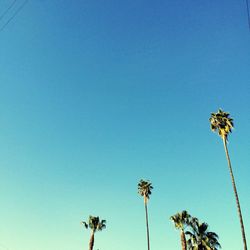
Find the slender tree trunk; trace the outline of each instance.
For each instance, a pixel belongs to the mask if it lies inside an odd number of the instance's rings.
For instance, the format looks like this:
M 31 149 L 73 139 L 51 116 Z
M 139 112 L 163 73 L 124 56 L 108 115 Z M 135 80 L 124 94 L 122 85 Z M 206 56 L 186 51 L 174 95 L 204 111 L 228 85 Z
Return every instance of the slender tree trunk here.
M 149 233 L 148 217 L 147 203 L 147 200 L 144 196 L 145 211 L 146 217 L 146 222 L 147 236 L 147 240 L 148 250 L 150 250 L 150 246 Z
M 89 250 L 93 250 L 94 242 L 94 231 L 92 231 L 89 244 Z
M 182 250 L 186 250 L 186 241 L 185 234 L 183 229 L 181 229 L 181 240 Z
M 247 245 L 245 233 L 243 221 L 240 205 L 239 199 L 236 187 L 236 184 L 234 178 L 233 172 L 229 155 L 227 146 L 227 142 L 225 137 L 223 137 L 223 142 L 226 155 L 228 163 L 229 170 L 233 187 L 234 192 L 236 201 L 237 208 L 238 212 L 238 217 L 239 215 L 241 229 L 242 235 L 243 240 L 244 250 L 247 250 Z

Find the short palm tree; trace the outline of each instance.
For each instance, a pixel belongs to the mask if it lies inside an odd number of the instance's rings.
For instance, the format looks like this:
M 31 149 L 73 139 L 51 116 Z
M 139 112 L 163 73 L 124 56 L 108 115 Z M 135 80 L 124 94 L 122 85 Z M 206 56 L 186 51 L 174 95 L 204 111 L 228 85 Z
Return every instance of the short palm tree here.
M 186 250 L 187 249 L 185 233 L 184 231 L 187 226 L 188 226 L 190 222 L 189 222 L 191 217 L 188 213 L 188 212 L 184 210 L 180 213 L 178 213 L 170 217 L 170 218 L 174 223 L 175 227 L 180 230 L 180 234 L 181 240 L 182 250 Z
M 241 211 L 240 204 L 233 172 L 229 155 L 227 146 L 228 138 L 229 133 L 232 132 L 233 126 L 233 120 L 230 116 L 230 114 L 225 112 L 220 109 L 219 109 L 217 113 L 212 113 L 210 118 L 209 120 L 212 131 L 217 131 L 220 137 L 222 138 L 225 151 L 229 169 L 230 174 L 236 202 L 241 228 L 243 242 L 244 250 L 247 250 L 247 245 L 244 227 L 243 219 Z
M 89 245 L 89 250 L 93 250 L 94 242 L 94 235 L 96 231 L 101 231 L 106 228 L 106 220 L 100 220 L 99 217 L 91 216 L 90 214 L 88 223 L 87 223 L 84 221 L 80 222 L 85 226 L 86 229 L 90 228 L 91 230 L 91 235 Z
M 146 216 L 146 224 L 147 236 L 147 240 L 148 250 L 150 250 L 149 230 L 148 219 L 148 214 L 147 205 L 149 198 L 151 194 L 151 191 L 153 188 L 152 184 L 148 181 L 142 180 L 142 178 L 138 184 L 138 192 L 144 199 L 145 210 Z
M 218 236 L 216 233 L 208 231 L 208 224 L 204 223 L 199 223 L 198 219 L 197 218 L 193 218 L 190 222 L 190 230 L 192 231 L 188 231 L 184 234 L 186 234 L 188 239 L 187 241 L 187 245 L 189 250 L 218 250 L 218 248 L 222 248 L 221 247 L 218 241 Z

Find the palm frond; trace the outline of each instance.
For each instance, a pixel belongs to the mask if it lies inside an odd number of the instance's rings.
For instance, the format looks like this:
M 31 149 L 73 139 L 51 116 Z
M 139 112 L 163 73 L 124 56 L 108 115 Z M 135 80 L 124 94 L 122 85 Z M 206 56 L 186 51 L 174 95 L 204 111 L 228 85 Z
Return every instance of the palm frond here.
M 216 250 L 221 247 L 219 241 L 218 243 L 218 238 L 219 238 L 217 234 L 213 232 L 209 232 L 208 229 L 208 224 L 204 222 L 202 223 L 201 224 L 197 218 L 192 218 L 190 225 L 190 227 L 191 231 L 186 231 L 185 233 L 187 237 L 187 241 L 188 249 L 191 250 L 197 249 L 212 250 Z
M 88 228 L 88 224 L 85 222 L 83 221 L 80 223 L 84 225 L 87 230 Z

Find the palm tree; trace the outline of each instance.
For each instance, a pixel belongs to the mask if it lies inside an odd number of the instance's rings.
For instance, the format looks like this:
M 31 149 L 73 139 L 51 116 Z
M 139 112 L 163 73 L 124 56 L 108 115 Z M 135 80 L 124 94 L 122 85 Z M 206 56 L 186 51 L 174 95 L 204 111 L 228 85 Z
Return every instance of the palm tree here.
M 203 222 L 204 223 L 199 223 L 198 219 L 196 218 L 192 218 L 190 222 L 190 225 L 191 231 L 187 231 L 186 234 L 188 239 L 187 241 L 187 245 L 189 250 L 218 250 L 218 248 L 222 248 L 221 247 L 218 241 L 218 236 L 216 233 L 207 231 L 208 229 L 208 224 Z
M 180 234 L 181 240 L 182 250 L 186 250 L 187 249 L 186 242 L 185 232 L 184 231 L 187 225 L 188 227 L 191 216 L 185 210 L 180 213 L 178 213 L 170 217 L 170 218 L 174 223 L 175 227 L 180 230 Z
M 235 181 L 232 168 L 230 159 L 227 146 L 228 138 L 229 133 L 232 132 L 233 126 L 233 119 L 229 117 L 230 115 L 231 114 L 225 112 L 220 109 L 219 109 L 217 113 L 211 113 L 211 116 L 209 120 L 212 131 L 218 131 L 219 136 L 222 138 L 225 151 L 229 169 L 230 174 L 236 202 L 241 228 L 243 242 L 244 250 L 247 250 L 247 245 L 244 227 L 242 214 L 241 211 L 240 204 Z
M 88 223 L 87 223 L 84 221 L 80 222 L 85 226 L 86 229 L 90 228 L 91 230 L 91 235 L 89 245 L 89 250 L 93 250 L 94 242 L 94 235 L 96 231 L 101 231 L 106 228 L 106 220 L 100 220 L 99 217 L 91 216 L 90 214 Z
M 149 198 L 150 194 L 151 196 L 151 191 L 153 188 L 152 184 L 148 181 L 142 180 L 142 178 L 138 184 L 138 192 L 142 197 L 143 195 L 145 208 L 146 217 L 146 221 L 147 237 L 148 250 L 150 250 L 149 230 L 148 219 L 148 214 L 147 205 Z

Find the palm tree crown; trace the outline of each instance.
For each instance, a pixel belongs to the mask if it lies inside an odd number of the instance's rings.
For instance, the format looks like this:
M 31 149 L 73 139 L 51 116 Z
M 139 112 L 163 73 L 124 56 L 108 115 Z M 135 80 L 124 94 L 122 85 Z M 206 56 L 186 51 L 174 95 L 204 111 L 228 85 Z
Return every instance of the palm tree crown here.
M 174 223 L 176 228 L 179 229 L 184 230 L 185 226 L 189 225 L 189 222 L 191 217 L 188 213 L 188 212 L 184 210 L 180 213 L 178 213 L 170 217 L 170 218 Z
M 233 118 L 229 118 L 230 114 L 225 112 L 220 109 L 219 109 L 217 113 L 211 113 L 211 116 L 209 120 L 210 122 L 210 126 L 213 131 L 218 131 L 218 134 L 223 138 L 227 139 L 229 133 L 232 132 L 233 126 L 234 126 L 233 122 Z
M 138 184 L 138 192 L 140 195 L 144 197 L 144 200 L 146 204 L 148 200 L 150 195 L 151 195 L 151 191 L 153 188 L 152 183 L 151 183 L 148 181 L 142 180 L 142 178 Z
M 96 231 L 100 231 L 106 228 L 106 220 L 100 220 L 98 216 L 97 217 L 89 215 L 89 220 L 87 224 L 86 222 L 82 221 L 82 223 L 85 227 L 86 229 L 90 228 L 91 229 L 95 232 Z
M 189 237 L 188 242 L 187 240 L 189 250 L 217 250 L 221 247 L 218 241 L 218 236 L 216 233 L 208 231 L 208 224 L 203 222 L 201 224 L 197 218 L 192 218 L 191 223 L 190 221 L 191 231 L 186 232 L 187 237 Z

